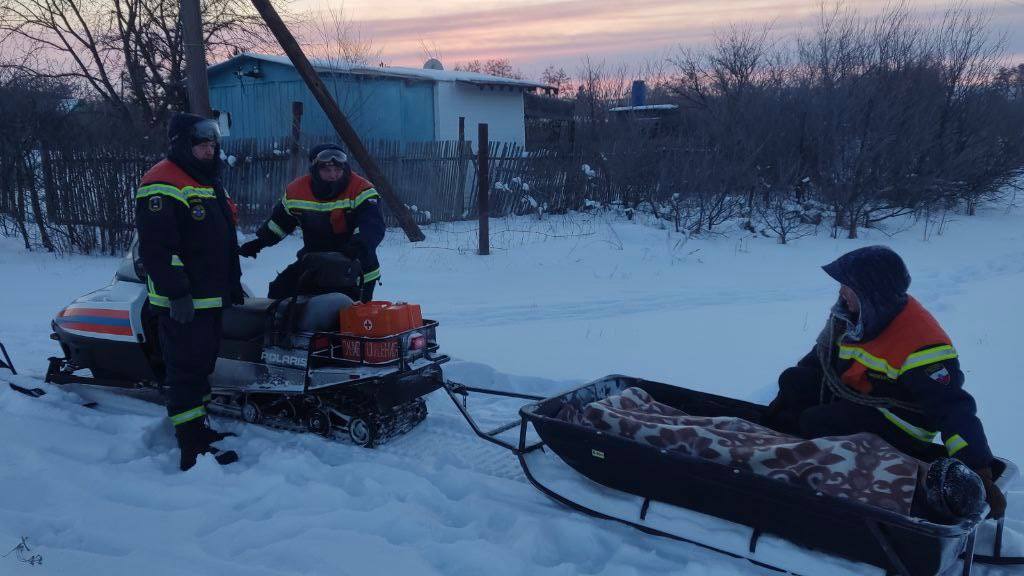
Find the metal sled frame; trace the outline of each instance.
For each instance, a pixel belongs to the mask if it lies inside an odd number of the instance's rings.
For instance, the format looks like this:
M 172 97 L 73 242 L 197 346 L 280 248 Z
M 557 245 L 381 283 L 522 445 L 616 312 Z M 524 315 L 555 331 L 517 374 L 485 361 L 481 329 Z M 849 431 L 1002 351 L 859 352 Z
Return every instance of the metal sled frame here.
M 527 438 L 530 421 L 527 410 L 531 405 L 523 406 L 519 412 L 520 418 L 488 431 L 481 429 L 466 407 L 470 393 L 521 399 L 536 402 L 546 401 L 545 397 L 501 390 L 473 387 L 446 379 L 444 389 L 476 435 L 482 439 L 512 452 L 517 458 L 528 481 L 541 492 L 553 500 L 574 510 L 596 518 L 613 521 L 630 526 L 645 533 L 695 545 L 704 549 L 738 559 L 744 559 L 757 566 L 783 573 L 793 574 L 797 573 L 739 554 L 698 541 L 662 531 L 639 523 L 645 519 L 651 503 L 655 501 L 645 496 L 637 514 L 637 521 L 611 516 L 587 507 L 572 500 L 540 482 L 531 471 L 526 455 L 545 446 L 543 440 L 528 444 Z M 1024 565 L 1024 557 L 1008 557 L 1002 555 L 1002 538 L 1005 518 L 998 520 L 993 555 L 974 555 L 978 524 L 973 526 L 967 536 L 965 548 L 959 557 L 963 562 L 962 576 L 971 576 L 974 563 L 994 565 Z M 906 566 L 893 545 L 884 519 L 864 517 L 865 526 L 888 561 L 888 566 L 881 566 L 887 573 L 902 576 L 913 576 Z M 748 548 L 750 556 L 756 553 L 758 542 L 764 531 L 759 526 L 747 526 L 752 532 Z M 517 427 L 519 431 L 518 444 L 497 438 L 499 435 Z

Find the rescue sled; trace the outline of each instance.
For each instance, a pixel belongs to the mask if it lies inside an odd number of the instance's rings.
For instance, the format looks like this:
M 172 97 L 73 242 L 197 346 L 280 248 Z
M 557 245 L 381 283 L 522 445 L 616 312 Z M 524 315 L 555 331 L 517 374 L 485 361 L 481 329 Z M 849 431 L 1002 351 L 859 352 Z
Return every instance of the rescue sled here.
M 835 497 L 697 457 L 688 456 L 564 420 L 558 416 L 567 405 L 578 407 L 618 394 L 631 387 L 642 389 L 660 402 L 695 416 L 731 416 L 757 423 L 766 407 L 744 401 L 616 374 L 549 398 L 471 387 L 453 382 L 446 383 L 446 390 L 476 434 L 515 453 L 528 480 L 543 493 L 562 504 L 589 515 L 626 524 L 647 533 L 686 542 L 779 571 L 801 574 L 863 574 L 873 570 L 880 574 L 921 575 L 944 574 L 961 567 L 963 574 L 970 574 L 974 561 L 996 564 L 1020 564 L 1022 558 L 1002 556 L 1003 519 L 998 522 L 991 554 L 975 555 L 976 536 L 984 516 L 962 519 L 952 524 L 942 524 Z M 471 393 L 494 394 L 533 401 L 520 408 L 519 419 L 489 431 L 482 431 L 467 410 L 466 400 Z M 1018 477 L 1018 468 L 1010 461 L 1000 460 L 992 467 L 996 482 L 1004 492 Z M 511 442 L 500 435 L 518 428 L 519 442 Z M 826 561 L 828 569 L 806 568 Z
M 212 399 L 209 410 L 268 426 L 316 433 L 327 437 L 346 436 L 356 445 L 372 447 L 410 430 L 425 418 L 427 411 L 423 396 L 443 386 L 441 366 L 449 358 L 438 352 L 435 321 L 420 318 L 385 333 L 369 329 L 364 333 L 341 333 L 341 318 L 357 307 L 347 295 L 329 290 L 350 288 L 341 281 L 338 286 L 324 288 L 321 294 L 274 300 L 246 296 L 245 303 L 223 311 L 223 336 L 215 370 L 211 377 Z M 65 356 L 51 358 L 45 381 L 58 384 L 79 383 L 127 388 L 148 387 L 159 388 L 164 369 L 158 342 L 157 317 L 148 300 L 144 274 L 134 246 L 109 285 L 79 298 L 62 310 L 52 322 L 52 338 L 58 342 Z M 409 309 L 415 306 L 385 306 L 381 314 Z M 359 278 L 357 262 L 354 270 L 344 278 Z

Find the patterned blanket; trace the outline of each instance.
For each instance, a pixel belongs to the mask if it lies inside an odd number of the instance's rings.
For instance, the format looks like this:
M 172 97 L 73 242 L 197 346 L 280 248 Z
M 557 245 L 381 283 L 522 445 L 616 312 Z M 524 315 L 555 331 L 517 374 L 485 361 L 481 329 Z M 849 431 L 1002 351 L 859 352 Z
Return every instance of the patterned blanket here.
M 558 418 L 661 448 L 742 469 L 776 480 L 807 487 L 831 496 L 848 499 L 909 515 L 922 463 L 903 454 L 875 435 L 866 433 L 808 440 L 783 434 L 739 418 L 729 417 L 695 417 L 656 401 L 640 388 L 627 388 L 623 392 L 580 407 L 569 403 L 562 407 Z

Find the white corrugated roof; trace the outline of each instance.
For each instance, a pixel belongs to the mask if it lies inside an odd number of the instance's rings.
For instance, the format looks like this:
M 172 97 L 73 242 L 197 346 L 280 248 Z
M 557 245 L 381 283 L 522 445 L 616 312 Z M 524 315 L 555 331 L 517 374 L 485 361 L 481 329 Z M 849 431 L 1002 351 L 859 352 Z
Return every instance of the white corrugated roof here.
M 504 85 L 527 89 L 554 89 L 549 86 L 531 81 L 514 79 L 473 72 L 440 70 L 391 66 L 383 67 L 365 65 L 330 59 L 310 59 L 310 62 L 318 72 L 341 72 L 360 75 L 396 77 L 436 81 L 463 82 L 481 85 Z M 210 73 L 228 66 L 239 59 L 248 58 L 289 66 L 294 66 L 288 57 L 253 53 L 242 53 L 226 61 L 214 65 L 209 68 Z
M 629 106 L 611 108 L 609 111 L 612 112 L 637 111 L 656 110 L 674 110 L 678 108 L 678 105 L 670 104 L 662 104 L 658 105 L 651 105 Z

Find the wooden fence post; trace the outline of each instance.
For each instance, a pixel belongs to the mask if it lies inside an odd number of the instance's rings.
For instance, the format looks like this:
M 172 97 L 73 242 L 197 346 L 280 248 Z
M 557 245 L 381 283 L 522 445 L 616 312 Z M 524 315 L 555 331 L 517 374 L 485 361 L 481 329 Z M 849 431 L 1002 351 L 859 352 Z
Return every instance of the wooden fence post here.
M 490 184 L 488 164 L 489 151 L 488 132 L 488 124 L 480 123 L 478 130 L 478 206 L 479 228 L 479 255 L 489 255 L 489 188 Z
M 466 188 L 467 168 L 466 164 L 467 160 L 465 134 L 465 116 L 459 116 L 459 134 L 457 158 L 457 176 L 458 180 L 457 185 L 456 204 L 454 207 L 454 219 L 459 220 L 465 217 L 466 205 Z

